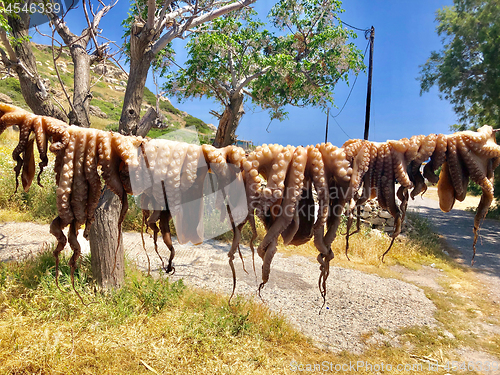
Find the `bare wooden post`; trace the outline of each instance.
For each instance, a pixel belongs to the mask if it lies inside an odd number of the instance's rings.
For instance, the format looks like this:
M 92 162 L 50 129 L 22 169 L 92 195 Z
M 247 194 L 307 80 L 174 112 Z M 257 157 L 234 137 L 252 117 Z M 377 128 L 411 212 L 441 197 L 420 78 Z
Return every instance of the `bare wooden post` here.
M 374 40 L 375 34 L 375 30 L 372 25 L 370 36 L 370 44 L 369 67 L 368 83 L 367 96 L 367 102 L 366 107 L 365 122 L 364 139 L 368 141 L 369 127 L 370 116 L 371 102 L 371 89 L 372 83 L 373 61 Z

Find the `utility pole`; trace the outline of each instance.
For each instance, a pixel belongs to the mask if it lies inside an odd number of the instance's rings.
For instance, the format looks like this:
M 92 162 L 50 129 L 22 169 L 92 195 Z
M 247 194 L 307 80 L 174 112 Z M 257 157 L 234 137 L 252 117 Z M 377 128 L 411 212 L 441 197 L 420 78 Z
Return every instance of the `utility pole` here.
M 375 34 L 375 30 L 372 25 L 370 35 L 370 45 L 369 66 L 368 81 L 367 96 L 366 107 L 365 122 L 364 139 L 368 141 L 369 127 L 370 116 L 371 100 L 371 89 L 372 83 L 373 61 L 374 40 Z
M 327 141 L 328 133 L 329 117 L 329 107 L 327 110 L 326 128 L 325 141 L 325 143 L 329 142 Z

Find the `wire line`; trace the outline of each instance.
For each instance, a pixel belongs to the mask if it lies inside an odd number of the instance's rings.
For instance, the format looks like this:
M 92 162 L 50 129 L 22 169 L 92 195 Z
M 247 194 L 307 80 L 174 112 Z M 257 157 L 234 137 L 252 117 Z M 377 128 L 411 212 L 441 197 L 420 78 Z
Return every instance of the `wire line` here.
M 332 116 L 332 118 L 336 118 L 337 117 L 341 114 L 347 103 L 350 98 L 351 95 L 358 79 L 359 75 L 356 75 L 355 81 L 354 82 L 349 93 L 347 98 L 339 112 L 334 116 Z M 364 53 L 364 57 L 366 57 L 366 53 L 370 44 L 370 42 L 368 42 L 368 44 L 366 48 Z

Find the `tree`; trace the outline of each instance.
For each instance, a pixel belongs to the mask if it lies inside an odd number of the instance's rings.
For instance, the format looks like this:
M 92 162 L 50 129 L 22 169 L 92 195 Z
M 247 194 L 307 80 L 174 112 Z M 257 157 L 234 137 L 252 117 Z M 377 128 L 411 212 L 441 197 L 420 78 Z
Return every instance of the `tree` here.
M 112 4 L 94 9 L 90 0 L 83 0 L 83 9 L 88 25 L 79 35 L 72 33 L 65 22 L 64 15 L 58 16 L 54 13 L 50 13 L 51 24 L 60 36 L 68 48 L 74 65 L 74 78 L 73 99 L 68 98 L 71 109 L 69 113 L 69 123 L 84 127 L 90 127 L 89 105 L 92 97 L 90 91 L 91 86 L 90 77 L 90 66 L 95 63 L 106 59 L 105 52 L 108 44 L 100 44 L 97 40 L 99 32 L 98 30 L 99 24 L 103 16 L 115 5 L 117 0 Z M 87 47 L 92 40 L 94 43 L 94 50 L 91 54 L 87 51 Z M 89 17 L 88 8 L 93 16 L 92 21 Z M 56 63 L 54 68 L 57 69 Z
M 441 9 L 437 11 L 436 19 L 439 23 L 437 27 L 438 34 L 442 37 L 443 49 L 439 51 L 433 51 L 427 62 L 422 66 L 419 78 L 421 86 L 421 94 L 429 91 L 432 86 L 437 85 L 439 90 L 453 105 L 455 111 L 459 116 L 461 127 L 465 128 L 471 125 L 478 127 L 486 123 L 498 128 L 500 121 L 500 51 L 498 47 L 500 40 L 500 0 L 454 0 L 454 6 Z
M 0 52 L 3 62 L 6 67 L 12 67 L 17 74 L 20 82 L 21 90 L 27 104 L 35 114 L 51 116 L 63 120 L 67 119 L 65 114 L 57 107 L 53 104 L 45 86 L 38 73 L 35 57 L 31 48 L 31 43 L 29 39 L 30 17 L 29 13 L 20 13 L 19 15 L 11 12 L 6 12 L 2 14 L 0 28 L 0 37 L 5 49 L 0 48 Z
M 130 68 L 129 79 L 127 84 L 119 127 L 120 132 L 124 134 L 137 134 L 140 121 L 140 112 L 147 75 L 153 61 L 164 52 L 169 43 L 176 38 L 183 37 L 190 30 L 203 24 L 208 23 L 225 14 L 249 6 L 257 0 L 234 0 L 226 1 L 204 0 L 186 0 L 182 1 L 166 0 L 137 0 L 132 9 L 130 17 L 124 23 L 128 29 L 127 34 L 128 40 L 127 47 L 129 56 Z
M 255 12 L 244 10 L 218 19 L 210 24 L 210 30 L 203 26 L 196 30 L 187 46 L 189 55 L 186 67 L 168 74 L 165 89 L 180 100 L 204 96 L 216 99 L 222 106 L 222 113 L 210 112 L 220 119 L 214 145 L 220 147 L 233 143 L 237 127 L 244 112 L 243 105 L 245 99 L 265 110 L 269 110 L 271 118 L 281 120 L 286 117 L 285 105 L 291 105 L 300 107 L 315 106 L 325 108 L 333 103 L 333 88 L 340 79 L 346 80 L 350 71 L 358 72 L 364 67 L 361 52 L 347 39 L 356 35 L 343 28 L 336 14 L 342 12 L 340 0 L 279 0 L 267 16 L 279 33 L 274 33 L 264 28 L 265 24 L 255 19 Z

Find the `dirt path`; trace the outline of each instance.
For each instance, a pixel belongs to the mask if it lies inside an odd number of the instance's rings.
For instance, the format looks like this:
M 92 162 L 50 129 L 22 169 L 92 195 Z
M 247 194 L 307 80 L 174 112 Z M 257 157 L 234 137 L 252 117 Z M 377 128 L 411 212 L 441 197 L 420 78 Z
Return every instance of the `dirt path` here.
M 425 295 L 424 291 L 416 286 L 396 279 L 384 278 L 354 270 L 331 266 L 328 290 L 327 306 L 318 315 L 322 302 L 317 285 L 319 266 L 315 259 L 301 256 L 287 257 L 278 253 L 274 258 L 269 282 L 262 292 L 262 297 L 270 309 L 284 314 L 295 327 L 310 337 L 319 345 L 335 352 L 342 350 L 360 353 L 364 347 L 363 338 L 368 334 L 377 342 L 385 342 L 388 337 L 396 337 L 395 332 L 402 327 L 415 326 L 433 326 L 436 322 L 434 318 L 435 306 Z M 227 256 L 230 246 L 210 239 L 199 246 L 181 245 L 174 241 L 176 252 L 174 263 L 176 270 L 173 279 L 183 278 L 186 283 L 230 295 L 232 287 L 232 279 Z M 29 223 L 1 223 L 0 228 L 0 260 L 16 259 L 38 251 L 44 242 L 52 243 L 48 225 L 37 225 Z M 248 275 L 242 269 L 240 259 L 235 260 L 238 281 L 236 293 L 254 297 L 260 281 L 261 259 L 256 255 L 256 277 L 253 272 L 250 249 L 241 246 Z M 147 270 L 147 260 L 139 233 L 124 233 L 124 245 L 129 259 L 137 263 L 140 268 Z M 146 242 L 152 270 L 158 270 L 160 263 L 154 252 L 152 241 L 147 235 Z M 89 253 L 88 243 L 80 237 L 83 253 Z M 391 333 L 384 336 L 380 334 L 380 330 Z M 165 246 L 161 246 L 163 253 L 167 255 Z
M 465 210 L 465 208 L 477 206 L 480 197 L 468 197 L 450 212 L 445 213 L 440 210 L 438 201 L 436 188 L 431 187 L 423 197 L 418 197 L 409 204 L 410 209 L 429 219 L 436 231 L 443 236 L 446 243 L 451 249 L 450 254 L 455 256 L 461 262 L 466 265 L 470 265 L 473 254 L 472 250 L 474 214 Z M 477 248 L 473 270 L 477 271 L 478 275 L 490 288 L 492 297 L 495 302 L 500 303 L 500 221 L 487 219 L 482 223 Z

